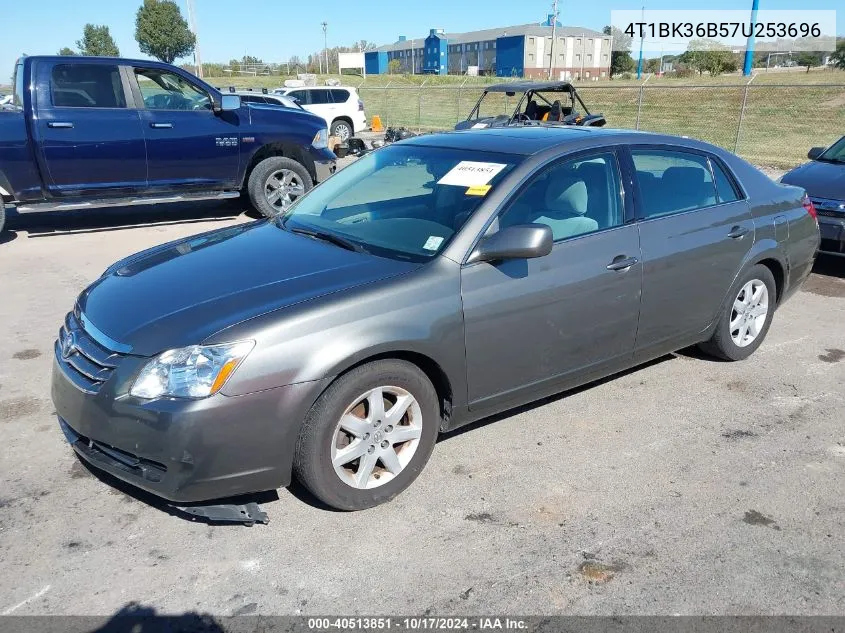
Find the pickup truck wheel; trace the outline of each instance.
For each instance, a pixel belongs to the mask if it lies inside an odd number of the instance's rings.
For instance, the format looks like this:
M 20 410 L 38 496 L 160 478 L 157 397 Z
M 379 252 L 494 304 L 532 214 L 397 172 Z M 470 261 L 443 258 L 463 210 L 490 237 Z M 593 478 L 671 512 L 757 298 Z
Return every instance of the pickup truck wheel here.
M 247 187 L 251 202 L 255 209 L 265 216 L 271 218 L 284 211 L 297 199 L 313 188 L 313 181 L 304 166 L 292 159 L 277 156 L 273 156 L 263 160 L 254 168 L 249 178 Z
M 349 138 L 353 136 L 353 132 L 352 125 L 346 120 L 339 119 L 334 121 L 331 126 L 330 135 L 338 137 L 342 142 L 346 142 Z
M 369 508 L 391 500 L 413 482 L 426 464 L 435 444 L 440 426 L 440 410 L 436 390 L 423 372 L 413 364 L 401 360 L 387 359 L 364 364 L 339 377 L 315 403 L 305 418 L 296 446 L 294 470 L 298 480 L 317 498 L 333 508 L 350 511 Z

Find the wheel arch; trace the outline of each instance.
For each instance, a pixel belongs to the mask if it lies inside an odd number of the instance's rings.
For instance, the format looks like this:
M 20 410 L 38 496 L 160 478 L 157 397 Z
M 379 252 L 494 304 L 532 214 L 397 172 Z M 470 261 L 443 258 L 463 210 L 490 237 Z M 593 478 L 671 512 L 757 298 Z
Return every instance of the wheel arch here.
M 354 123 L 349 115 L 340 115 L 333 118 L 331 123 L 329 127 L 338 121 L 344 121 L 350 125 L 352 132 L 351 136 L 356 133 Z
M 311 177 L 313 182 L 316 182 L 316 171 L 313 159 L 303 150 L 301 146 L 295 143 L 285 142 L 272 142 L 264 145 L 260 148 L 252 155 L 245 171 L 241 186 L 242 189 L 246 187 L 249 181 L 249 177 L 254 169 L 260 162 L 269 157 L 278 156 L 292 159 L 304 166 Z
M 453 382 L 441 365 L 430 355 L 415 350 L 397 348 L 388 350 L 374 350 L 357 355 L 335 368 L 333 379 L 325 385 L 324 391 L 340 377 L 363 365 L 380 360 L 399 360 L 407 362 L 415 366 L 422 371 L 431 382 L 437 394 L 441 413 L 441 429 L 444 428 L 451 416 L 454 399 L 454 387 Z M 315 400 L 322 395 L 322 391 Z

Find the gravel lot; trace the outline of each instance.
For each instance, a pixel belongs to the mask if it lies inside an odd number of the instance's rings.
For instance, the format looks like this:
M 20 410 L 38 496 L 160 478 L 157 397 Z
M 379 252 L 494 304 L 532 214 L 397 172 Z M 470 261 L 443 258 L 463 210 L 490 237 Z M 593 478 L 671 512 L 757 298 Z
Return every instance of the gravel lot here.
M 262 504 L 272 519 L 268 526 L 214 526 L 185 520 L 98 479 L 73 456 L 56 423 L 49 392 L 52 345 L 57 329 L 78 293 L 116 259 L 160 242 L 249 219 L 238 204 L 13 218 L 0 246 L 0 327 L 0 426 L 4 438 L 0 459 L 0 614 L 112 614 L 132 602 L 165 613 L 354 614 L 578 613 L 583 614 L 845 614 L 845 328 L 845 260 L 822 258 L 802 291 L 778 311 L 766 342 L 750 360 L 738 364 L 715 362 L 690 352 L 666 357 L 634 371 L 498 417 L 442 439 L 420 480 L 390 505 L 351 515 L 319 509 L 301 490 L 282 490 Z

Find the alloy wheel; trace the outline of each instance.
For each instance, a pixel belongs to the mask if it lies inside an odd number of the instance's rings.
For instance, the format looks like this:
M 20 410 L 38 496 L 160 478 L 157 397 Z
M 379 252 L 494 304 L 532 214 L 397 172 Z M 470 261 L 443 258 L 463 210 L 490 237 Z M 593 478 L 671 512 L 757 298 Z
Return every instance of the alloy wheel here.
M 764 282 L 758 279 L 752 279 L 741 288 L 733 304 L 729 326 L 731 338 L 738 347 L 746 347 L 755 341 L 765 325 L 769 309 L 769 295 L 767 287 Z
M 335 135 L 340 138 L 341 141 L 344 142 L 348 140 L 352 134 L 350 127 L 344 123 L 339 123 L 335 125 Z
M 291 170 L 285 169 L 281 169 L 270 174 L 265 183 L 265 194 L 268 202 L 274 207 L 280 211 L 286 210 L 294 201 L 305 193 L 305 188 L 300 176 Z
M 357 397 L 346 409 L 338 422 L 332 439 L 331 460 L 336 474 L 344 483 L 354 488 L 363 489 L 373 488 L 386 484 L 397 476 L 407 467 L 419 446 L 423 423 L 421 409 L 415 397 L 403 388 L 392 386 L 379 386 Z

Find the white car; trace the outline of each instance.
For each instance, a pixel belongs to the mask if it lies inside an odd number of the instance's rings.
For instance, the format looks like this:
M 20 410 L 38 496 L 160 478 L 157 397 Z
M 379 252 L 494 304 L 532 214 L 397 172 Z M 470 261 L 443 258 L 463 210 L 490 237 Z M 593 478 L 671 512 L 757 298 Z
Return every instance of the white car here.
M 230 90 L 228 94 L 234 94 L 241 97 L 242 103 L 248 103 L 276 105 L 292 109 L 305 110 L 295 99 L 279 94 L 258 92 L 247 90 Z
M 305 109 L 323 118 L 328 125 L 330 135 L 339 137 L 344 142 L 367 127 L 367 122 L 364 110 L 364 103 L 359 97 L 355 88 L 343 86 L 327 86 L 325 87 L 307 87 L 279 88 L 272 92 L 293 98 Z

